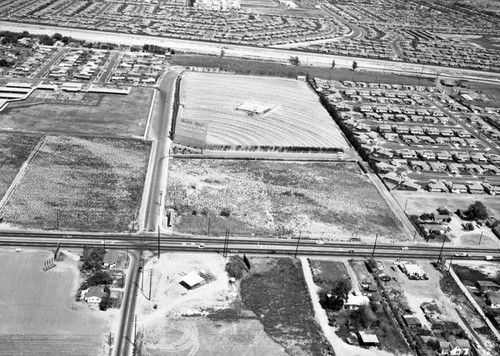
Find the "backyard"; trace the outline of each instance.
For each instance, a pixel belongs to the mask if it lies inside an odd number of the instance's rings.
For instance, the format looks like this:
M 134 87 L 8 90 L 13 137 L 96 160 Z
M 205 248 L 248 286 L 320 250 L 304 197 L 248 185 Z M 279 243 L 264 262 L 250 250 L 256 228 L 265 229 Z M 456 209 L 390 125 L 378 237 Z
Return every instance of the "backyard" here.
M 34 229 L 81 231 L 110 231 L 122 232 L 134 230 L 134 224 L 141 201 L 150 148 L 149 143 L 130 139 L 118 139 L 63 137 L 49 136 L 39 152 L 30 163 L 24 177 L 6 204 L 4 222 L 11 226 Z
M 170 164 L 166 202 L 166 208 L 174 210 L 173 226 L 176 232 L 203 235 L 223 235 L 229 228 L 230 234 L 243 235 L 261 234 L 285 237 L 320 238 L 335 240 L 355 238 L 371 240 L 377 232 L 382 237 L 394 237 L 401 233 L 400 225 L 375 187 L 355 163 L 312 163 L 182 159 L 173 159 Z

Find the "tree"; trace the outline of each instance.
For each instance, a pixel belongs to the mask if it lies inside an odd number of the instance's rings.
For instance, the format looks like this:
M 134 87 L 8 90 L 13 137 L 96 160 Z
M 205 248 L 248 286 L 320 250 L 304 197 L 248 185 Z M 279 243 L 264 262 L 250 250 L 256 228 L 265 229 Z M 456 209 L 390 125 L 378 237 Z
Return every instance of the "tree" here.
M 300 65 L 300 61 L 298 56 L 294 56 L 296 57 L 291 56 L 289 59 L 289 62 L 293 65 L 298 66 Z
M 358 63 L 355 61 L 353 61 L 352 66 L 352 70 L 355 71 L 358 66 Z
M 332 69 L 335 68 L 336 63 L 334 58 L 332 61 L 331 67 Z
M 90 277 L 86 280 L 88 286 L 108 285 L 108 284 L 112 283 L 113 279 L 112 278 L 107 271 L 104 271 L 101 270 L 97 271 Z
M 222 59 L 225 55 L 225 50 L 222 48 L 220 52 L 220 56 Z
M 54 39 L 58 41 L 61 41 L 63 37 L 60 33 L 55 33 L 53 36 Z
M 476 201 L 468 207 L 467 213 L 470 219 L 486 219 L 488 218 L 488 214 L 487 209 L 482 202 L 478 201 Z
M 100 247 L 85 247 L 83 248 L 83 252 L 80 258 L 82 265 L 81 267 L 82 271 L 92 271 L 101 270 L 102 266 L 106 252 L 104 248 Z
M 107 295 L 102 298 L 100 303 L 99 304 L 99 309 L 103 311 L 105 311 L 113 305 L 113 302 L 111 298 Z

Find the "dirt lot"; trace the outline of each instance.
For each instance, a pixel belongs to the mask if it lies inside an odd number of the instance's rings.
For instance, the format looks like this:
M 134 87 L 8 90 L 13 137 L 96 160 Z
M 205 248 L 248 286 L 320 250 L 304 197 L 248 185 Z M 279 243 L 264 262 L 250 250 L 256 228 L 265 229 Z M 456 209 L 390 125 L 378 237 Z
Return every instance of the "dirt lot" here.
M 83 135 L 110 136 L 143 136 L 151 102 L 153 91 L 147 88 L 134 88 L 129 95 L 104 95 L 93 93 L 71 93 L 63 92 L 59 94 L 51 94 L 50 99 L 45 91 L 35 91 L 27 101 L 10 104 L 0 112 L 0 126 L 5 130 Z
M 310 265 L 313 276 L 313 280 L 315 284 L 327 290 L 332 288 L 338 281 L 343 280 L 350 280 L 349 275 L 344 264 L 344 263 L 338 261 L 322 260 L 315 259 L 310 261 Z
M 175 159 L 170 162 L 170 167 L 166 202 L 168 208 L 174 208 L 179 215 L 174 224 L 174 231 L 204 235 L 207 234 L 210 216 L 210 235 L 222 235 L 228 228 L 231 234 L 246 235 L 254 234 L 298 236 L 301 231 L 303 237 L 344 240 L 355 236 L 361 239 L 366 238 L 371 241 L 377 232 L 384 237 L 392 237 L 402 232 L 398 222 L 370 180 L 364 176 L 356 164 L 348 163 L 339 164 L 250 161 Z
M 105 355 L 107 351 L 106 341 L 106 333 L 110 330 L 110 326 L 104 315 L 90 309 L 85 305 L 74 302 L 74 296 L 77 290 L 79 273 L 76 262 L 69 258 L 62 262 L 56 262 L 56 267 L 48 271 L 43 271 L 44 262 L 54 256 L 49 251 L 23 250 L 19 253 L 14 250 L 0 250 L 1 283 L 0 296 L 0 305 L 2 309 L 2 321 L 0 325 L 0 355 L 66 355 L 70 354 L 79 355 Z
M 19 171 L 20 168 L 42 137 L 38 135 L 29 135 L 17 133 L 0 133 L 0 200 L 6 192 Z
M 150 147 L 149 143 L 128 139 L 106 139 L 96 138 L 88 139 L 72 137 L 48 137 L 46 142 L 37 155 L 31 162 L 20 184 L 16 189 L 5 207 L 5 215 L 4 224 L 9 226 L 40 229 L 55 229 L 71 231 L 128 231 L 136 216 L 141 200 Z
M 266 334 L 258 318 L 251 311 L 243 311 L 239 318 L 235 318 L 230 309 L 237 306 L 239 299 L 237 289 L 229 284 L 227 275 L 224 269 L 226 260 L 218 255 L 193 256 L 189 254 L 176 253 L 178 254 L 162 254 L 160 261 L 154 258 L 147 262 L 144 268 L 145 274 L 144 289 L 138 299 L 137 309 L 139 328 L 142 338 L 142 355 L 244 355 L 268 355 L 285 356 L 284 350 Z M 217 276 L 217 280 L 193 290 L 188 290 L 179 283 L 185 274 L 199 270 L 209 271 Z M 149 300 L 149 269 L 153 269 L 151 300 Z M 225 310 L 229 310 L 228 315 L 224 315 Z

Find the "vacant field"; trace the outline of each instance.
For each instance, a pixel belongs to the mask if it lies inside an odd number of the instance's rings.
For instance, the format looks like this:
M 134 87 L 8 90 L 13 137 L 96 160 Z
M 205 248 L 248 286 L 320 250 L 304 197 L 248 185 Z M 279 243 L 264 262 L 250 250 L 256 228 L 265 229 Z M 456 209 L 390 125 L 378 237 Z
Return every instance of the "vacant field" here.
M 208 124 L 207 145 L 276 146 L 289 146 L 335 148 L 346 149 L 348 145 L 336 124 L 319 102 L 317 95 L 304 83 L 297 80 L 198 73 L 188 73 L 183 76 L 180 95 L 179 119 L 187 119 Z M 251 116 L 236 108 L 251 101 L 257 102 L 270 109 L 267 113 Z
M 105 335 L 109 330 L 109 326 L 103 316 L 89 310 L 86 305 L 79 305 L 74 302 L 74 296 L 77 290 L 79 273 L 76 262 L 69 260 L 62 262 L 56 262 L 56 267 L 46 272 L 43 271 L 44 262 L 54 255 L 47 251 L 36 251 L 24 250 L 20 252 L 1 250 L 0 255 L 0 267 L 2 271 L 0 285 L 0 304 L 2 311 L 2 320 L 0 324 L 0 355 L 104 355 L 106 350 L 105 341 Z
M 241 281 L 241 294 L 243 305 L 253 311 L 260 319 L 267 334 L 284 347 L 287 353 L 293 355 L 325 355 L 334 353 L 331 347 L 325 338 L 318 323 L 315 319 L 312 303 L 302 271 L 301 262 L 290 258 L 251 258 L 252 272 Z
M 205 355 L 210 356 L 259 355 L 282 356 L 286 355 L 282 347 L 267 335 L 258 317 L 250 311 L 241 309 L 241 302 L 237 302 L 238 296 L 237 287 L 228 283 L 228 276 L 224 269 L 226 261 L 222 256 L 215 254 L 205 254 L 202 259 L 188 253 L 165 253 L 160 260 L 154 258 L 145 264 L 145 270 L 153 269 L 151 300 L 142 297 L 138 298 L 136 310 L 138 315 L 141 350 L 143 355 Z M 218 279 L 193 290 L 188 290 L 178 283 L 185 274 L 197 270 L 211 271 Z M 143 294 L 149 297 L 149 276 L 146 272 Z
M 40 140 L 42 136 L 34 135 L 29 135 L 17 133 L 0 133 L 0 199 L 3 197 L 22 165 Z
M 176 55 L 172 57 L 172 65 L 200 67 L 220 68 L 227 70 L 234 71 L 239 74 L 269 76 L 294 78 L 298 75 L 308 75 L 313 78 L 317 77 L 322 79 L 347 80 L 388 83 L 395 84 L 420 85 L 434 85 L 434 81 L 426 78 L 410 77 L 388 73 L 360 71 L 354 71 L 343 68 L 338 68 L 334 69 L 321 67 L 299 66 L 284 66 L 280 63 L 251 60 L 238 59 L 216 56 L 186 55 Z M 300 55 L 299 51 L 296 55 Z
M 363 175 L 355 163 L 310 163 L 251 161 L 173 159 L 170 164 L 166 203 L 168 208 L 176 209 L 178 216 L 174 224 L 175 231 L 197 234 L 206 234 L 210 217 L 210 235 L 224 234 L 226 229 L 230 229 L 231 234 L 256 234 L 296 236 L 301 232 L 303 238 L 345 239 L 353 236 L 373 238 L 376 233 L 386 237 L 402 233 L 399 224 L 385 202 L 369 179 Z
M 128 231 L 136 216 L 141 200 L 150 147 L 148 143 L 129 139 L 107 139 L 95 138 L 89 139 L 70 137 L 50 137 L 30 164 L 22 180 L 5 207 L 5 222 L 18 227 L 41 229 L 51 229 L 85 231 Z
M 343 262 L 326 260 L 315 260 L 310 260 L 310 265 L 313 276 L 314 283 L 320 287 L 328 291 L 336 285 L 340 280 L 351 281 L 348 273 Z
M 46 98 L 48 94 L 37 90 L 27 101 L 10 104 L 0 112 L 0 126 L 4 130 L 14 130 L 30 132 L 59 133 L 64 133 L 76 135 L 143 136 L 151 102 L 153 91 L 147 88 L 134 88 L 129 95 L 104 95 L 93 93 L 63 93 L 50 95 L 50 99 Z
M 392 194 L 401 206 L 405 206 L 406 201 L 408 201 L 406 212 L 409 214 L 420 214 L 426 212 L 435 212 L 436 209 L 441 206 L 445 206 L 451 211 L 455 211 L 458 209 L 467 209 L 469 205 L 474 203 L 476 201 L 481 201 L 488 209 L 490 216 L 500 217 L 500 198 L 496 196 L 491 196 L 484 194 L 480 195 L 466 194 L 436 193 L 425 192 L 392 191 Z

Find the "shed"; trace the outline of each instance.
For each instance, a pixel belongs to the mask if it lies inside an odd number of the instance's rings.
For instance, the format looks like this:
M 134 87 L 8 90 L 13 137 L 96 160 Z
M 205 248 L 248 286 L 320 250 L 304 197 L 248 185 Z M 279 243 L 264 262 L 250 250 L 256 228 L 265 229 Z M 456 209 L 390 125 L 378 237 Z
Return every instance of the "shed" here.
M 192 271 L 183 278 L 179 283 L 185 287 L 186 288 L 190 290 L 201 286 L 201 283 L 205 281 L 204 280 L 197 272 L 193 271 Z

